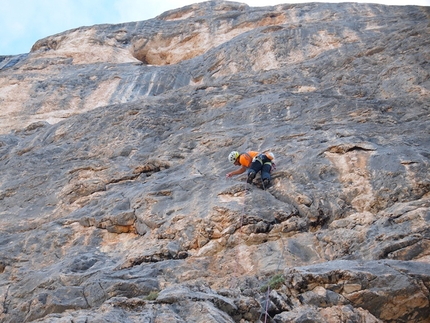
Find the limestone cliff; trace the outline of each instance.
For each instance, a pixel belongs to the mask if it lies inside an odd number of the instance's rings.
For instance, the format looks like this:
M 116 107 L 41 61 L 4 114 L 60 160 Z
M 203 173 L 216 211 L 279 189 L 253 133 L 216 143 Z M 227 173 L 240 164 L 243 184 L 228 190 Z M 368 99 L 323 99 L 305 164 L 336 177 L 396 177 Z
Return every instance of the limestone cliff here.
M 430 322 L 430 111 L 430 11 L 428 7 L 361 4 L 293 4 L 254 8 L 239 3 L 215 1 L 184 7 L 146 21 L 76 28 L 38 41 L 27 55 L 0 56 L 0 321 L 5 322 L 407 322 Z M 277 167 L 270 187 L 263 191 L 257 177 L 251 189 L 246 189 L 244 175 L 227 180 L 224 175 L 235 168 L 226 160 L 230 150 L 246 150 L 274 151 Z

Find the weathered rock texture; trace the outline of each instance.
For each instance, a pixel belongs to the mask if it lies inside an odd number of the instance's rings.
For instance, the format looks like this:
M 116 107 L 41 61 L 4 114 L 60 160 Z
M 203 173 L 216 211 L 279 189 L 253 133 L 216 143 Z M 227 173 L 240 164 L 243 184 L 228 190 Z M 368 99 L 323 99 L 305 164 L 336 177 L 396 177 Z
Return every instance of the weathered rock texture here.
M 307 4 L 254 8 L 239 3 L 218 1 L 183 7 L 147 21 L 78 28 L 37 41 L 29 54 L 0 58 L 0 321 L 5 322 L 418 322 L 430 322 L 430 167 L 430 11 L 428 7 L 357 4 Z M 278 164 L 270 188 L 245 190 L 244 175 L 226 181 L 225 173 L 234 169 L 226 158 L 232 149 L 273 150 Z

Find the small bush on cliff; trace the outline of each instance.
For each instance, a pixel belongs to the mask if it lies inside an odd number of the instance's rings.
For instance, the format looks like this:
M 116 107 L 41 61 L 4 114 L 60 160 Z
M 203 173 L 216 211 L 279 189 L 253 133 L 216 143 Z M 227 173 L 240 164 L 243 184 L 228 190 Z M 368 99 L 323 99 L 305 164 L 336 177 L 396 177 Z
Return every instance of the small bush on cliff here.
M 151 301 L 156 300 L 159 294 L 158 291 L 151 291 L 145 298 L 145 300 L 147 300 Z
M 273 290 L 273 289 L 277 289 L 281 287 L 285 280 L 284 276 L 281 274 L 277 274 L 271 278 L 267 284 L 263 285 L 260 289 L 261 292 L 266 292 L 269 287 Z

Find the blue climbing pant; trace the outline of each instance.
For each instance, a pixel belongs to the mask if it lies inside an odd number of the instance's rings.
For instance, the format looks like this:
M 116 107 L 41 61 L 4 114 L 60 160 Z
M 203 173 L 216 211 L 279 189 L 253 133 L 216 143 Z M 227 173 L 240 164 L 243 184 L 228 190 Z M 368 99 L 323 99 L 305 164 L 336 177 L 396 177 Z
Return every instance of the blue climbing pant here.
M 264 154 L 258 154 L 253 160 L 248 171 L 248 177 L 250 173 L 254 173 L 254 177 L 260 170 L 261 172 L 261 176 L 262 180 L 267 179 L 270 181 L 271 177 L 270 175 L 272 164 L 270 159 Z

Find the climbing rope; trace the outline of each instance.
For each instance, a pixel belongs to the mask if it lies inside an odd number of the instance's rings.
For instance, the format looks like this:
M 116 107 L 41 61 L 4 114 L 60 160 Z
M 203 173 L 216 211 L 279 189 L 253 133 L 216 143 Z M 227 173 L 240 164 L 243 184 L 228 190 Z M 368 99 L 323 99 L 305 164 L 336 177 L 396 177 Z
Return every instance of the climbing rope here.
M 267 294 L 266 300 L 265 313 L 265 318 L 264 323 L 266 323 L 268 314 L 268 309 L 269 299 L 270 289 L 270 285 L 268 285 Z
M 243 209 L 241 213 L 240 223 L 239 228 L 239 240 L 242 232 L 243 220 L 245 212 L 246 203 L 247 187 L 247 182 L 245 182 L 244 191 L 244 196 Z M 235 254 L 236 265 L 234 269 L 234 280 L 232 283 L 233 286 L 236 281 L 237 277 L 237 273 L 239 264 L 239 249 Z M 237 245 L 238 249 L 240 245 L 240 243 L 239 242 Z
M 270 290 L 270 284 L 268 284 L 266 300 L 265 309 L 265 316 L 264 323 L 268 322 L 267 321 L 268 311 L 269 298 Z M 262 183 L 264 191 L 266 191 L 266 188 L 263 180 L 262 178 Z M 266 201 L 267 199 L 267 194 L 266 196 Z M 279 262 L 278 264 L 278 269 L 279 267 Z
M 279 271 L 281 263 L 284 258 L 285 245 L 283 240 L 282 238 L 281 231 L 279 231 L 279 240 L 281 241 L 282 245 L 281 257 L 279 257 L 279 259 L 276 271 L 277 272 Z M 267 205 L 270 205 L 270 201 L 268 201 L 267 196 L 266 194 L 266 199 Z M 266 192 L 266 188 L 263 181 L 263 187 Z
M 265 300 L 264 307 L 262 305 L 262 311 L 259 320 L 260 322 L 262 317 L 264 313 L 264 323 L 268 322 L 267 321 L 267 317 L 269 316 L 268 312 L 270 297 L 270 285 L 268 283 L 266 296 Z M 245 192 L 244 197 L 243 208 L 240 220 L 239 229 L 239 239 L 241 238 L 243 223 L 244 215 L 246 210 L 246 206 L 248 189 L 248 184 L 245 180 L 244 191 Z M 231 288 L 233 288 L 236 283 L 238 274 L 239 260 L 239 249 L 235 256 L 236 265 L 234 271 L 234 280 L 232 281 Z M 284 256 L 285 246 L 283 240 L 281 236 L 281 232 L 279 232 L 279 236 L 282 244 L 282 249 L 281 256 L 279 259 L 276 271 L 278 272 L 282 261 Z M 262 182 L 264 192 L 267 190 L 263 181 Z M 240 239 L 236 247 L 240 248 Z M 266 198 L 267 201 L 267 195 Z M 268 202 L 269 205 L 269 201 Z

